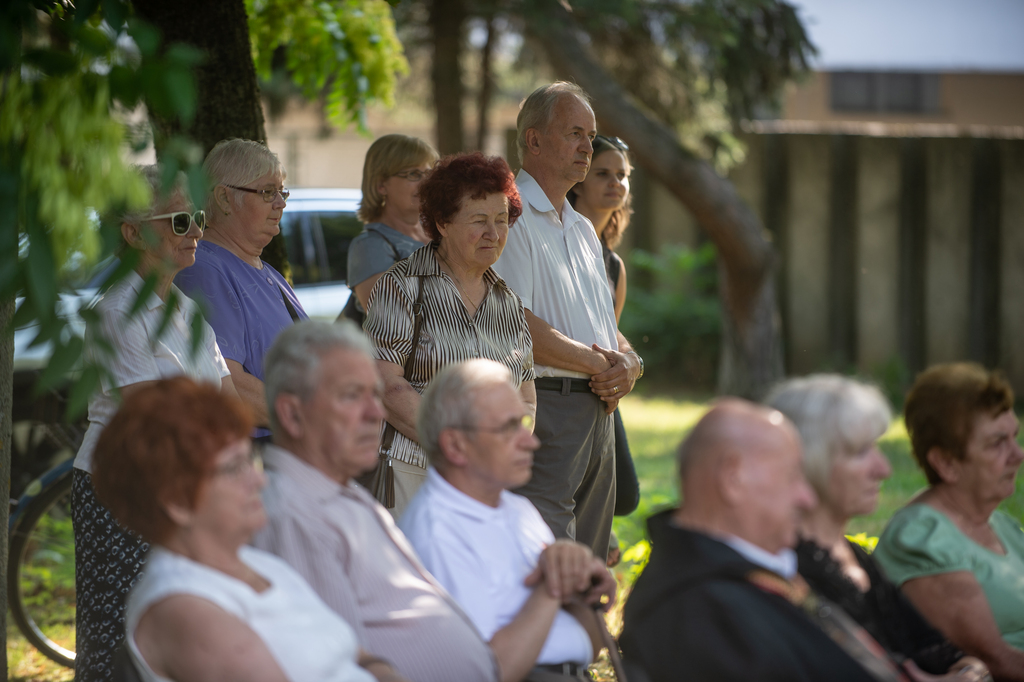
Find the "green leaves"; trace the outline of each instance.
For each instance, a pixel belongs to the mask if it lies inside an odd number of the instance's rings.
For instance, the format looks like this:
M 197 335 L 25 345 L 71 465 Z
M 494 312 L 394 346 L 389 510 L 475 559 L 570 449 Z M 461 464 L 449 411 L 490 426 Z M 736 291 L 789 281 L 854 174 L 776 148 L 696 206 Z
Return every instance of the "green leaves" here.
M 344 0 L 337 2 L 319 2 L 315 0 L 247 0 L 246 5 L 257 73 L 265 80 L 271 79 L 273 53 L 280 47 L 286 47 L 286 67 L 292 80 L 309 100 L 324 96 L 328 117 L 339 125 L 355 124 L 365 132 L 365 106 L 373 100 L 392 106 L 396 77 L 409 71 L 396 34 L 390 7 L 384 0 Z
M 40 13 L 34 0 L 8 0 L 0 11 L 0 199 L 6 209 L 0 212 L 0 299 L 20 299 L 14 322 L 16 326 L 35 325 L 38 332 L 34 345 L 50 344 L 53 353 L 40 375 L 39 389 L 61 386 L 72 372 L 82 371 L 68 408 L 80 413 L 105 370 L 102 365 L 79 365 L 84 344 L 82 325 L 67 321 L 79 302 L 60 298 L 71 274 L 86 272 L 99 258 L 111 254 L 120 242 L 120 219 L 96 219 L 146 207 L 152 197 L 147 183 L 130 167 L 125 155 L 130 138 L 122 117 L 145 98 L 151 110 L 189 123 L 196 114 L 197 96 L 191 72 L 204 56 L 193 48 L 175 44 L 164 50 L 158 30 L 132 17 L 127 0 L 78 0 L 74 3 L 46 4 L 48 14 Z M 186 170 L 198 204 L 204 196 L 205 184 L 201 174 L 202 151 L 190 140 L 175 138 L 169 171 Z M 129 251 L 108 285 L 137 265 L 137 255 Z M 84 310 L 83 319 L 94 314 Z

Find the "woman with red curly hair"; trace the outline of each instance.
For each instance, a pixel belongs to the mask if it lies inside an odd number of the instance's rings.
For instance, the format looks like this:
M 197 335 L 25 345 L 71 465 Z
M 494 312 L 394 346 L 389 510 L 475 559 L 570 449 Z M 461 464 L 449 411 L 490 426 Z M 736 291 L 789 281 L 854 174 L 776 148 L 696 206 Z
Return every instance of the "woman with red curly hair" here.
M 389 269 L 372 288 L 364 329 L 376 347 L 379 369 L 384 378 L 387 419 L 381 434 L 381 460 L 373 489 L 398 518 L 426 476 L 426 458 L 418 443 L 416 417 L 420 396 L 434 375 L 448 363 L 484 357 L 508 366 L 526 404 L 536 410 L 532 344 L 521 300 L 491 268 L 503 251 L 509 231 L 523 210 L 511 170 L 503 159 L 475 153 L 445 157 L 420 185 L 421 222 L 432 241 Z M 385 481 L 393 479 L 393 490 Z
M 97 497 L 123 526 L 151 544 L 143 576 L 130 593 L 125 616 L 127 653 L 142 681 L 185 680 L 192 682 L 239 679 L 255 681 L 318 680 L 340 682 L 405 681 L 387 663 L 360 650 L 353 629 L 321 600 L 312 589 L 285 561 L 245 544 L 267 522 L 260 496 L 266 479 L 249 438 L 254 420 L 239 399 L 223 395 L 214 387 L 179 377 L 154 382 L 138 390 L 101 433 L 93 459 L 93 483 Z

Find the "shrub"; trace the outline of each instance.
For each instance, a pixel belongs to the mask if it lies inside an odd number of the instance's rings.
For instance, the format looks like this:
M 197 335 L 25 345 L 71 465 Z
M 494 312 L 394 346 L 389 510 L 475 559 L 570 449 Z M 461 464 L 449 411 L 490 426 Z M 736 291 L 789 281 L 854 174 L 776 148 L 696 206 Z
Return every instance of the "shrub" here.
M 717 293 L 716 253 L 712 244 L 707 243 L 694 250 L 682 245 L 664 245 L 657 255 L 637 248 L 629 254 L 630 285 L 619 328 L 645 360 L 645 385 L 657 387 L 712 389 L 715 384 L 721 343 L 721 311 Z

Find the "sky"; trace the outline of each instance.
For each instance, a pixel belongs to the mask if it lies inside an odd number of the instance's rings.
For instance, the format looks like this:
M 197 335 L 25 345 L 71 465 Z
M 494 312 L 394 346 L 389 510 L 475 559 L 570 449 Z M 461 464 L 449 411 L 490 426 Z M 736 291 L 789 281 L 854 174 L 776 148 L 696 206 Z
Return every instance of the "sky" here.
M 813 44 L 820 50 L 815 67 L 824 70 L 852 69 L 933 70 L 1024 72 L 1024 0 L 789 0 L 796 5 Z

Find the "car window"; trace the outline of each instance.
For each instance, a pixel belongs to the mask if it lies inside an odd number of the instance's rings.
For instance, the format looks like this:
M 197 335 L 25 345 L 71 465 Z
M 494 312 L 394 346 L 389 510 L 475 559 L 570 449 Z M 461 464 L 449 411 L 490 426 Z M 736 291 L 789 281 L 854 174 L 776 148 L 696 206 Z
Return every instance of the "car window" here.
M 310 280 L 310 261 L 313 254 L 313 248 L 312 239 L 303 239 L 303 232 L 309 232 L 307 214 L 300 212 L 285 212 L 282 217 L 280 223 L 281 232 L 285 241 L 286 252 L 292 271 L 292 281 L 294 285 L 306 284 L 317 280 Z M 308 243 L 309 247 L 304 246 Z
M 292 268 L 293 284 L 298 285 L 345 281 L 347 277 L 347 266 L 348 248 L 351 240 L 363 230 L 363 225 L 353 212 L 321 212 L 294 210 L 284 213 L 281 222 L 281 229 L 284 236 L 289 261 Z
M 344 212 L 315 214 L 318 221 L 323 241 L 317 251 L 325 255 L 325 261 L 321 261 L 318 267 L 323 268 L 319 281 L 347 281 L 347 262 L 349 245 L 352 239 L 363 231 L 363 223 L 352 213 Z

